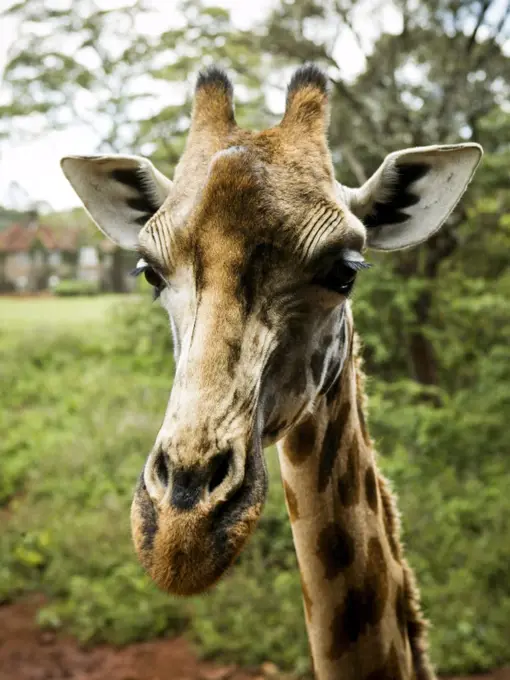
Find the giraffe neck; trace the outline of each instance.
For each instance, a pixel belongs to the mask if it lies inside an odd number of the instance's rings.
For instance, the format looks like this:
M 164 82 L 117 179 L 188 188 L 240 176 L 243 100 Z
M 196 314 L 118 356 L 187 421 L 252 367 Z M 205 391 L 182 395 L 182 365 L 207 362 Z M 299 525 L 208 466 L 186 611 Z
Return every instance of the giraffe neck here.
M 363 379 L 356 348 L 346 360 L 341 376 L 330 392 L 319 400 L 314 414 L 289 434 L 278 446 L 283 482 L 301 576 L 307 627 L 315 673 L 318 680 L 431 680 L 435 677 L 427 659 L 425 626 L 420 610 L 412 572 L 403 557 L 399 536 L 399 523 L 392 496 L 384 479 L 378 471 L 372 443 L 366 431 L 363 413 Z

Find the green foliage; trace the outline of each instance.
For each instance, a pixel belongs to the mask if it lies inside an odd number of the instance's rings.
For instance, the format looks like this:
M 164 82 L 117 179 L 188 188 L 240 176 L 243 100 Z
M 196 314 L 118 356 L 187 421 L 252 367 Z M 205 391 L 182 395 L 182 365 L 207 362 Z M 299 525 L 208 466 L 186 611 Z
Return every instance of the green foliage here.
M 433 658 L 445 672 L 466 672 L 502 665 L 508 661 L 507 639 L 510 634 L 510 591 L 508 573 L 508 547 L 504 538 L 510 531 L 510 498 L 507 492 L 510 482 L 506 436 L 503 414 L 510 413 L 509 366 L 504 357 L 492 354 L 480 362 L 480 389 L 459 390 L 439 409 L 417 402 L 416 387 L 408 383 L 389 385 L 374 381 L 371 425 L 382 452 L 389 452 L 380 461 L 398 492 L 406 546 L 420 583 L 425 609 L 433 624 L 431 635 Z
M 102 334 L 84 335 L 77 326 L 75 331 L 50 330 L 14 343 L 11 336 L 2 337 L 1 371 L 8 400 L 1 405 L 0 502 L 5 506 L 9 525 L 0 536 L 0 600 L 10 599 L 27 590 L 44 591 L 52 600 L 40 615 L 41 624 L 57 626 L 66 625 L 84 641 L 107 639 L 118 643 L 181 630 L 187 616 L 182 607 L 155 589 L 134 558 L 129 532 L 129 507 L 133 487 L 163 414 L 171 382 L 171 371 L 163 381 L 150 374 L 150 361 L 143 371 L 126 371 L 114 352 L 102 342 Z M 109 375 L 107 390 L 102 380 Z
M 170 327 L 169 321 L 166 313 L 157 302 L 151 302 L 150 294 L 145 294 L 140 301 L 129 301 L 125 304 L 117 306 L 111 315 L 110 334 L 105 341 L 107 350 L 116 355 L 118 362 L 124 364 L 127 370 L 139 369 L 148 370 L 152 373 L 164 376 L 170 381 L 174 368 Z
M 53 293 L 58 296 L 66 297 L 70 297 L 90 295 L 96 295 L 100 292 L 97 283 L 89 281 L 71 279 L 69 280 L 63 280 L 54 286 Z
M 105 640 L 121 643 L 186 630 L 203 655 L 252 665 L 268 660 L 297 673 L 307 672 L 309 662 L 299 578 L 274 450 L 267 452 L 270 481 L 269 498 L 256 533 L 231 572 L 210 594 L 189 601 L 170 598 L 156 589 L 136 562 L 129 534 L 129 507 L 134 483 L 162 419 L 171 385 L 170 335 L 165 313 L 147 299 L 126 300 L 109 314 L 109 328 L 84 335 L 79 325 L 21 337 L 17 329 L 1 338 L 0 368 L 5 387 L 0 419 L 0 504 L 7 519 L 0 537 L 0 600 L 10 600 L 29 590 L 47 593 L 50 602 L 39 613 L 40 625 L 66 628 L 89 642 Z M 510 414 L 510 369 L 505 346 L 497 342 L 491 351 L 473 357 L 464 389 L 440 390 L 441 404 L 438 408 L 423 400 L 423 388 L 405 378 L 390 383 L 375 377 L 368 382 L 371 396 L 370 424 L 381 452 L 380 462 L 398 492 L 408 556 L 417 572 L 426 612 L 432 621 L 431 640 L 434 661 L 443 672 L 469 672 L 507 663 L 510 614 L 507 537 L 510 531 L 510 475 L 504 414 Z M 357 308 L 366 305 L 358 290 Z

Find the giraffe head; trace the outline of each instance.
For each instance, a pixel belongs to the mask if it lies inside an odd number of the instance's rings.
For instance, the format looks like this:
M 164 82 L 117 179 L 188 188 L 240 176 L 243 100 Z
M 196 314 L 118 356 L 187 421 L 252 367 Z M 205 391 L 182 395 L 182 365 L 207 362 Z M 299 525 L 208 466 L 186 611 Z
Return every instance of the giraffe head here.
M 167 591 L 185 595 L 204 591 L 224 573 L 241 550 L 260 516 L 267 486 L 263 447 L 281 438 L 310 412 L 318 395 L 325 392 L 340 373 L 349 345 L 349 293 L 366 264 L 362 253 L 368 247 L 389 251 L 418 244 L 439 229 L 464 191 L 481 157 L 481 148 L 473 144 L 409 149 L 390 154 L 371 178 L 359 190 L 340 186 L 335 180 L 326 134 L 328 121 L 328 80 L 318 68 L 309 65 L 297 70 L 288 87 L 285 115 L 279 125 L 262 132 L 245 131 L 235 124 L 231 82 L 221 70 L 212 67 L 198 77 L 187 145 L 171 182 L 146 159 L 134 156 L 66 157 L 61 168 L 99 228 L 119 246 L 139 252 L 138 269 L 152 285 L 169 316 L 176 362 L 174 382 L 164 421 L 141 474 L 134 495 L 131 520 L 135 545 L 140 559 L 154 580 Z

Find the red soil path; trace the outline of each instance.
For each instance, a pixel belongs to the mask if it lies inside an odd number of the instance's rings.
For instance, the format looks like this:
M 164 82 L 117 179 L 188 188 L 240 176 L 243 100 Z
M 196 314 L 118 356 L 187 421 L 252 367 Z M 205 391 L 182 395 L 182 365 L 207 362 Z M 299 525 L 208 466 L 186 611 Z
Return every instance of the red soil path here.
M 262 680 L 270 678 L 282 677 L 271 663 L 265 664 L 262 668 L 249 671 L 230 666 L 222 666 L 199 661 L 186 641 L 181 638 L 133 644 L 120 649 L 105 644 L 85 651 L 72 638 L 43 631 L 36 625 L 34 615 L 42 599 L 34 598 L 26 601 L 0 607 L 0 680 Z M 460 678 L 452 678 L 449 680 L 510 680 L 510 667 L 490 674 Z

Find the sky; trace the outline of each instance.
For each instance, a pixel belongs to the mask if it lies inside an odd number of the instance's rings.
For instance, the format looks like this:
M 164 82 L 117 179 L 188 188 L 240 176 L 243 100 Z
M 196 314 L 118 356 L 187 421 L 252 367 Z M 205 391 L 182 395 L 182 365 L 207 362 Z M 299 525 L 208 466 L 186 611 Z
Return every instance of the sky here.
M 0 142 L 0 204 L 12 205 L 16 198 L 10 188 L 13 182 L 19 184 L 32 200 L 47 202 L 54 210 L 63 210 L 80 204 L 77 197 L 60 170 L 59 160 L 66 155 L 91 155 L 97 152 L 99 137 L 88 127 L 78 125 L 61 131 L 47 132 L 22 143 L 13 139 Z M 205 0 L 206 4 L 226 7 L 231 10 L 232 22 L 240 28 L 247 28 L 255 22 L 263 19 L 274 4 L 276 0 Z M 363 28 L 362 33 L 368 42 L 378 33 L 378 24 L 384 26 L 385 30 L 399 29 L 400 18 L 392 8 L 391 0 L 378 4 L 378 22 L 367 12 L 360 11 L 358 19 Z M 354 76 L 363 66 L 364 56 L 352 37 L 346 35 L 339 43 L 335 57 L 342 66 L 342 75 L 347 78 Z M 142 29 L 157 35 L 163 24 L 168 24 L 169 17 L 179 20 L 176 11 L 177 0 L 151 0 L 156 11 Z M 0 79 L 9 46 L 15 38 L 16 32 L 12 19 L 0 18 Z M 284 91 L 275 94 L 275 100 L 269 103 L 276 111 L 284 109 Z M 125 0 L 101 0 L 101 5 L 108 6 L 124 4 Z M 0 0 L 0 11 L 10 5 L 14 0 Z M 52 0 L 55 4 L 66 0 Z
M 17 198 L 9 188 L 14 181 L 24 189 L 21 195 L 26 194 L 33 200 L 47 203 L 53 210 L 63 210 L 79 205 L 79 200 L 60 170 L 60 159 L 66 155 L 92 155 L 98 152 L 99 136 L 89 127 L 78 125 L 59 131 L 42 133 L 23 143 L 14 138 L 0 141 L 0 204 L 11 205 Z M 334 51 L 335 61 L 342 66 L 341 76 L 347 80 L 355 76 L 364 66 L 364 53 L 369 52 L 371 44 L 381 30 L 399 32 L 401 20 L 392 0 L 376 0 L 377 12 L 373 12 L 374 4 L 359 1 L 355 18 L 357 30 L 364 42 L 362 51 L 351 34 L 343 31 Z M 263 19 L 275 4 L 277 0 L 202 0 L 209 5 L 222 6 L 230 10 L 234 25 L 244 29 Z M 145 17 L 142 31 L 157 35 L 180 17 L 177 8 L 179 0 L 150 0 L 155 12 L 149 17 Z M 0 17 L 0 104 L 2 100 L 2 71 L 5 64 L 7 52 L 16 35 L 14 20 Z M 270 106 L 276 111 L 284 111 L 284 91 L 271 92 Z M 103 7 L 123 6 L 126 0 L 95 0 Z M 496 0 L 492 8 L 499 15 L 508 0 Z M 0 0 L 0 13 L 12 4 L 16 0 Z M 52 5 L 62 4 L 66 7 L 69 0 L 52 0 Z M 510 57 L 510 39 L 506 46 Z M 86 0 L 72 0 L 77 4 Z
M 59 160 L 66 155 L 93 155 L 97 150 L 98 139 L 91 130 L 80 126 L 47 134 L 23 143 L 10 143 L 8 139 L 0 144 L 0 204 L 10 203 L 13 194 L 7 190 L 12 181 L 19 183 L 33 200 L 48 202 L 56 211 L 79 205 L 79 200 L 60 170 Z M 249 27 L 252 23 L 263 18 L 274 3 L 274 0 L 217 0 L 206 3 L 227 7 L 231 10 L 233 23 L 241 28 Z M 7 51 L 14 35 L 14 25 L 12 21 L 0 18 L 0 73 L 3 68 Z M 176 0 L 154 0 L 154 5 L 159 6 L 166 16 L 175 11 Z M 145 29 L 157 31 L 161 25 L 156 15 L 152 19 L 154 26 L 144 26 Z M 8 0 L 0 0 L 0 11 L 11 4 Z M 114 4 L 106 1 L 101 4 Z

